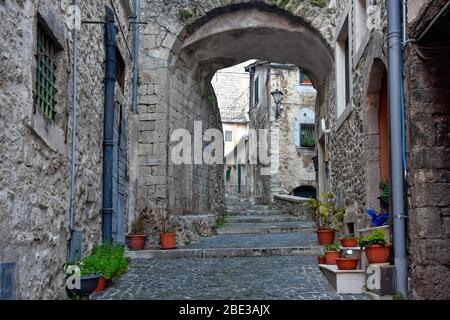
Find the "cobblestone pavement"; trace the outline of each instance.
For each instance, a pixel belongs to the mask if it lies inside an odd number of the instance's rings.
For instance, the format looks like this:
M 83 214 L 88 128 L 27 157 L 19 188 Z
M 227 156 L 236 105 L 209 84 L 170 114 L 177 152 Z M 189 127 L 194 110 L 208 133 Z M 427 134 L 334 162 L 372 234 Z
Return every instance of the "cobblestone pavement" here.
M 340 295 L 336 293 L 318 267 L 315 256 L 294 255 L 290 256 L 271 255 L 262 257 L 193 258 L 153 258 L 133 260 L 127 273 L 102 293 L 93 295 L 92 299 L 134 299 L 177 300 L 184 299 L 215 300 L 219 299 L 230 300 L 240 299 L 245 300 L 305 299 L 310 300 L 335 299 L 333 300 L 364 299 L 364 295 Z M 259 229 L 269 226 L 298 225 L 312 226 L 310 221 L 292 221 L 292 216 L 282 215 L 276 210 L 267 210 L 263 212 L 253 209 L 252 216 L 255 222 L 227 223 L 224 228 L 236 228 L 239 234 L 222 234 L 203 239 L 197 243 L 182 248 L 189 249 L 264 248 L 282 248 L 318 246 L 317 237 L 312 230 L 303 230 L 290 233 L 265 233 Z M 272 217 L 276 217 L 277 222 L 266 222 Z M 243 210 L 242 214 L 249 213 L 249 210 Z M 264 217 L 260 221 L 257 217 Z
M 167 259 L 135 260 L 127 273 L 104 292 L 93 296 L 92 299 L 138 299 L 174 300 L 187 299 L 210 300 L 224 299 L 228 300 L 247 299 L 276 300 L 280 299 L 295 300 L 351 300 L 364 299 L 364 295 L 339 295 L 334 291 L 318 268 L 314 257 L 296 256 L 286 256 L 284 257 L 258 257 L 207 259 Z
M 202 249 L 215 248 L 248 248 L 255 247 L 253 248 L 274 247 L 286 247 L 305 246 L 318 245 L 317 236 L 312 232 L 301 232 L 297 233 L 262 234 L 244 234 L 222 235 L 216 235 L 209 238 L 202 239 L 200 242 L 186 246 L 186 248 L 198 248 Z

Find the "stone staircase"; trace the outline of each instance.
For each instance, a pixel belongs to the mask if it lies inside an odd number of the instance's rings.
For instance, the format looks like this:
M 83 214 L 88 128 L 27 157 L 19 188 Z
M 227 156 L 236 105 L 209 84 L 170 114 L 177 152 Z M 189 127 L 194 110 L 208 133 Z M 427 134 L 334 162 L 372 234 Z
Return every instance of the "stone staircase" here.
M 213 258 L 236 257 L 265 256 L 283 256 L 316 255 L 321 252 L 321 248 L 318 244 L 314 230 L 314 225 L 312 221 L 303 219 L 286 214 L 276 209 L 272 209 L 264 205 L 253 205 L 245 203 L 226 206 L 229 215 L 224 226 L 218 229 L 216 235 L 203 239 L 197 243 L 166 251 L 160 250 L 148 250 L 128 252 L 128 256 L 135 259 L 166 258 Z

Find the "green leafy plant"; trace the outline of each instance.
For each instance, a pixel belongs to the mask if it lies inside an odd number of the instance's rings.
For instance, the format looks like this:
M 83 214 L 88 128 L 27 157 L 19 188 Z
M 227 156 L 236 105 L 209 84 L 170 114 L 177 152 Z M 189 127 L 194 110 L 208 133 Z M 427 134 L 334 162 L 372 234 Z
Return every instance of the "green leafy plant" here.
M 222 215 L 220 216 L 219 217 L 214 226 L 215 231 L 216 230 L 221 228 L 225 225 L 226 221 L 228 218 L 230 214 L 228 211 L 224 211 Z
M 343 239 L 354 239 L 355 237 L 353 233 L 349 233 L 349 234 L 344 235 L 340 238 Z
M 384 230 L 380 229 L 373 231 L 373 233 L 365 237 L 360 237 L 359 242 L 360 247 L 367 247 L 373 245 L 380 245 L 384 246 L 387 242 L 385 238 L 385 234 Z
M 311 209 L 312 213 L 312 217 L 318 229 L 329 229 L 334 227 L 338 229 L 342 227 L 342 223 L 345 215 L 345 208 L 337 206 L 335 194 L 333 193 L 327 193 L 323 192 L 319 199 L 310 198 L 304 205 Z
M 384 180 L 381 182 L 380 183 L 380 188 L 381 190 L 380 199 L 387 204 L 389 204 L 390 198 L 390 189 L 389 182 Z
M 314 138 L 308 135 L 302 135 L 302 146 L 305 147 L 310 148 L 314 147 L 316 143 Z
M 180 21 L 184 22 L 188 20 L 193 17 L 193 13 L 186 9 L 180 9 L 177 14 L 178 18 Z
M 339 247 L 340 248 L 338 244 L 329 244 L 325 245 L 325 250 L 328 251 L 339 251 Z
M 124 254 L 124 247 L 121 245 L 115 245 L 108 243 L 102 243 L 102 244 L 95 246 L 91 255 L 82 259 L 80 266 L 81 275 L 85 276 L 102 274 L 105 279 L 109 279 L 118 278 L 128 270 L 128 260 Z

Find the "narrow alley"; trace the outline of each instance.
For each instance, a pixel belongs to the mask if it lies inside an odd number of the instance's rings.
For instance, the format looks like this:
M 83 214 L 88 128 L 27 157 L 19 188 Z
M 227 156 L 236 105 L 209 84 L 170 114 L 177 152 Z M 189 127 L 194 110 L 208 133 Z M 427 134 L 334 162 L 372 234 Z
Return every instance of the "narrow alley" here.
M 225 224 L 217 230 L 217 235 L 202 240 L 197 244 L 170 251 L 148 250 L 129 253 L 133 257 L 128 273 L 103 292 L 92 295 L 92 299 L 106 300 L 113 299 L 176 300 L 180 299 L 207 300 L 274 300 L 278 299 L 299 300 L 356 300 L 365 299 L 364 295 L 347 295 L 337 294 L 318 267 L 316 256 L 321 252 L 313 228 L 313 222 L 288 215 L 276 209 L 270 209 L 264 205 L 248 205 L 228 206 L 229 215 Z

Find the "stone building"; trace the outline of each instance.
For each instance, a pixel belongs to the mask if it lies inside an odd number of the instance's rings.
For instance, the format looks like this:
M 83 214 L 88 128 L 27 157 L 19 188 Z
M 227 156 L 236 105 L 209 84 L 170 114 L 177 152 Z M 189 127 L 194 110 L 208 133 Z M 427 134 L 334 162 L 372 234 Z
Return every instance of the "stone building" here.
M 115 1 L 108 3 L 108 11 L 102 2 L 79 1 L 81 20 L 97 21 L 103 24 L 77 23 L 77 67 L 76 168 L 75 172 L 73 224 L 70 220 L 71 158 L 73 123 L 72 83 L 73 41 L 73 14 L 66 1 L 15 1 L 7 0 L 0 3 L 0 200 L 0 261 L 3 280 L 11 278 L 8 287 L 2 289 L 2 296 L 23 299 L 52 299 L 65 296 L 63 264 L 70 260 L 68 250 L 72 230 L 80 231 L 83 241 L 72 240 L 72 248 L 80 250 L 83 255 L 89 254 L 92 246 L 102 240 L 102 210 L 103 154 L 102 150 L 105 86 L 105 16 L 114 19 L 117 27 L 116 49 L 117 72 L 115 88 L 114 129 L 112 145 L 114 149 L 112 190 L 107 193 L 114 202 L 112 209 L 114 240 L 123 242 L 127 207 L 126 162 L 123 157 L 127 149 L 126 128 L 131 120 L 130 111 L 131 55 L 129 49 L 131 38 L 128 19 L 132 14 L 130 1 Z
M 128 19 L 132 14 L 130 0 L 105 1 L 112 7 L 117 27 L 117 71 L 114 142 L 106 141 L 105 147 L 113 149 L 115 175 L 106 194 L 112 207 L 103 207 L 103 156 L 102 152 L 105 84 L 105 60 L 104 25 L 83 23 L 78 33 L 78 63 L 77 169 L 75 173 L 75 211 L 74 228 L 82 233 L 82 254 L 88 254 L 93 245 L 102 239 L 102 215 L 113 218 L 114 240 L 119 241 L 140 208 L 158 206 L 180 220 L 179 240 L 193 238 L 215 223 L 216 218 L 224 209 L 224 166 L 206 164 L 204 154 L 214 142 L 210 128 L 221 128 L 221 120 L 211 81 L 218 70 L 253 59 L 292 64 L 306 70 L 317 92 L 315 103 L 318 165 L 318 190 L 335 192 L 340 203 L 348 208 L 345 223 L 348 231 L 356 231 L 368 224 L 363 208 L 376 205 L 379 181 L 390 179 L 387 89 L 389 71 L 387 60 L 387 2 L 376 0 L 320 0 L 298 1 L 270 0 L 214 1 L 194 0 L 180 1 L 142 0 L 140 21 L 147 22 L 140 27 L 138 104 L 136 113 L 130 112 L 131 26 Z M 56 298 L 64 288 L 62 266 L 68 255 L 72 133 L 71 70 L 73 45 L 66 1 L 5 1 L 0 2 L 0 255 L 2 268 L 16 279 L 14 293 L 17 298 Z M 416 39 L 405 46 L 405 103 L 408 216 L 408 260 L 411 298 L 449 298 L 449 204 L 448 158 L 449 148 L 448 99 L 448 0 L 408 1 L 407 38 Z M 105 22 L 104 2 L 79 1 L 82 20 Z M 171 151 L 184 138 L 193 144 L 184 164 L 174 164 Z M 272 186 L 267 178 L 251 182 L 256 187 L 256 201 L 269 202 L 268 192 Z M 269 122 L 273 112 L 255 116 L 258 123 Z M 275 184 L 289 194 L 293 184 Z M 178 129 L 184 129 L 190 136 L 177 136 Z M 125 166 L 128 178 L 125 188 L 122 182 Z M 149 246 L 156 240 L 150 236 Z
M 321 191 L 332 191 L 337 194 L 339 202 L 347 207 L 345 222 L 346 231 L 355 232 L 370 225 L 363 208 L 372 207 L 379 209 L 376 198 L 380 193 L 379 185 L 382 180 L 390 182 L 390 151 L 388 82 L 389 70 L 387 60 L 387 10 L 385 1 L 336 1 L 335 60 L 336 69 L 333 78 L 336 83 L 335 97 L 317 110 L 319 173 L 319 187 Z M 448 265 L 450 242 L 449 237 L 447 164 L 449 135 L 448 116 L 449 95 L 446 86 L 449 72 L 447 63 L 449 31 L 448 1 L 408 1 L 404 59 L 405 149 L 407 212 L 407 254 L 409 273 L 410 298 L 425 299 L 449 299 L 450 280 Z
M 228 155 L 248 133 L 249 74 L 245 71 L 245 67 L 248 63 L 248 61 L 238 65 L 220 70 L 215 74 L 211 82 L 213 86 L 221 116 L 224 142 L 224 158 Z M 242 175 L 241 168 L 233 165 L 224 166 L 224 175 L 225 197 L 232 198 L 241 195 L 241 190 L 245 188 L 245 184 L 240 178 L 246 175 Z
M 267 129 L 273 132 L 278 131 L 276 140 L 270 140 L 271 147 L 275 149 L 277 144 L 279 155 L 279 162 L 277 170 L 270 175 L 265 175 L 262 171 L 265 164 L 250 165 L 247 171 L 248 193 L 254 195 L 257 202 L 268 203 L 273 201 L 273 194 L 286 194 L 308 196 L 315 196 L 316 177 L 313 162 L 315 143 L 315 106 L 316 92 L 304 71 L 295 65 L 287 64 L 281 64 L 258 61 L 246 67 L 250 75 L 250 128 L 259 132 L 260 129 Z M 280 106 L 281 111 L 278 117 L 276 113 L 277 108 L 271 93 L 277 90 L 281 91 L 283 95 L 282 102 Z

